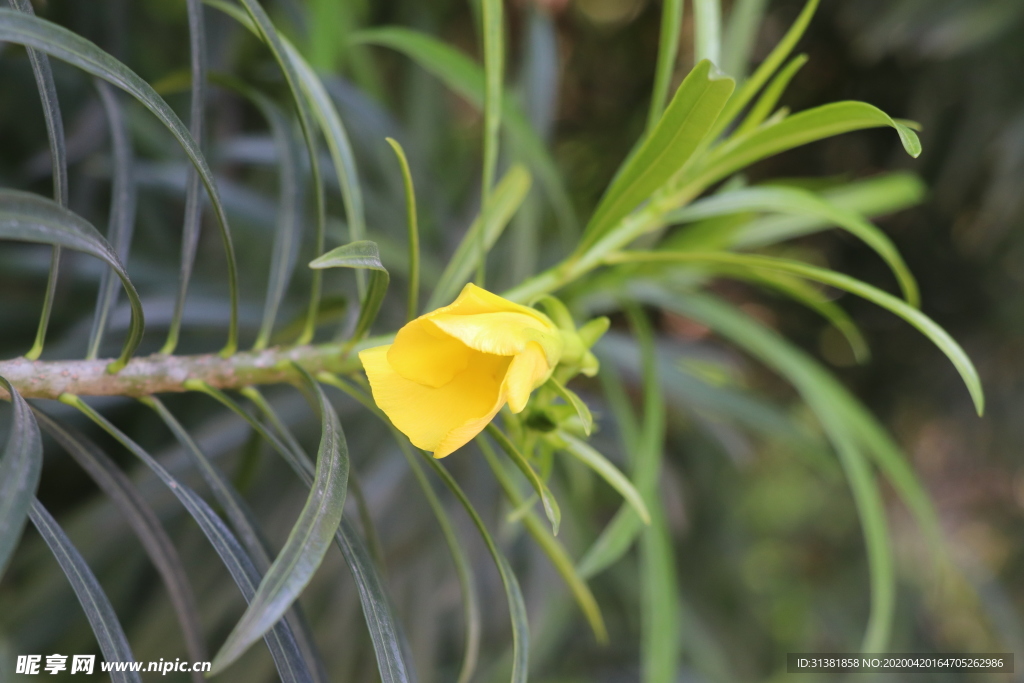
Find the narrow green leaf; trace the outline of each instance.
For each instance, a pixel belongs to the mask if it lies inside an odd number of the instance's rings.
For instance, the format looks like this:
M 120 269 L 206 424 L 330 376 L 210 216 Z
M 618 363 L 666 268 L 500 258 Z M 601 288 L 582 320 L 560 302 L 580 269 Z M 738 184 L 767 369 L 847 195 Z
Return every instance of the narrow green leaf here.
M 593 417 L 589 408 L 583 400 L 574 392 L 570 390 L 552 376 L 548 382 L 558 395 L 569 405 L 573 407 L 580 419 L 583 425 L 584 433 L 589 436 L 593 428 Z
M 789 30 L 753 74 L 732 96 L 722 112 L 709 137 L 717 138 L 720 134 L 747 105 L 782 65 L 806 30 L 816 10 L 820 0 L 807 0 L 806 4 Z
M 237 349 L 238 290 L 237 285 L 237 267 L 228 222 L 210 170 L 198 145 L 177 116 L 152 87 L 124 65 L 89 41 L 66 29 L 50 22 L 9 10 L 0 10 L 0 42 L 11 42 L 35 48 L 67 62 L 124 90 L 134 97 L 158 118 L 177 140 L 199 174 L 210 198 L 217 218 L 226 255 L 231 306 L 228 341 L 221 354 L 229 355 Z
M 34 194 L 0 188 L 0 238 L 64 246 L 96 257 L 108 264 L 119 277 L 126 291 L 132 310 L 130 330 L 120 357 L 110 367 L 111 371 L 117 371 L 127 363 L 141 342 L 144 328 L 144 316 L 141 301 L 122 263 L 113 249 L 87 221 L 52 201 Z M 0 34 L 4 15 L 0 13 Z
M 418 308 L 419 286 L 420 256 L 418 218 L 415 190 L 409 165 L 405 152 L 400 143 L 389 136 L 386 140 L 393 150 L 399 162 L 403 180 L 407 212 L 407 237 L 409 254 L 408 258 L 409 264 L 408 270 L 409 288 L 407 300 L 407 321 L 414 319 L 417 315 Z
M 808 60 L 807 54 L 800 54 L 795 57 L 774 77 L 740 125 L 736 130 L 735 135 L 739 136 L 755 128 L 765 121 L 773 112 L 776 105 L 791 81 Z
M 895 602 L 895 576 L 883 500 L 861 449 L 868 444 L 862 438 L 859 444 L 855 433 L 863 426 L 862 417 L 851 420 L 847 408 L 856 402 L 838 382 L 812 360 L 773 332 L 732 307 L 703 295 L 669 296 L 646 297 L 647 301 L 685 315 L 712 328 L 775 369 L 792 383 L 818 418 L 838 453 L 848 479 L 862 525 L 868 553 L 872 591 L 871 608 L 862 648 L 864 652 L 885 651 L 893 618 Z M 920 499 L 911 484 L 907 500 L 917 515 L 921 512 Z M 926 514 L 930 506 L 925 502 L 925 517 L 919 518 L 927 532 L 933 527 L 934 517 Z M 902 484 L 915 479 L 909 469 L 901 469 Z
M 643 683 L 672 683 L 677 680 L 681 643 L 681 628 L 679 617 L 678 577 L 676 573 L 672 539 L 663 513 L 660 493 L 655 489 L 650 499 L 654 510 L 650 526 L 643 530 L 641 541 L 640 566 L 641 598 L 641 670 Z
M 0 458 L 0 577 L 2 577 L 19 541 L 40 480 L 43 454 L 42 443 L 38 426 L 28 404 L 5 378 L 0 377 L 0 384 L 6 388 L 13 407 L 12 421 L 7 442 Z
M 720 0 L 693 0 L 695 38 L 694 43 L 694 62 L 708 60 L 717 66 L 721 67 L 721 9 Z
M 473 574 L 473 569 L 467 554 L 460 542 L 451 519 L 426 476 L 417 456 L 407 438 L 398 431 L 367 394 L 334 374 L 324 372 L 317 376 L 318 380 L 337 388 L 363 405 L 388 427 L 420 486 L 442 531 L 458 576 L 463 603 L 466 626 L 463 658 L 457 683 L 468 683 L 476 669 L 479 657 L 481 630 L 480 602 Z
M 166 485 L 196 522 L 218 555 L 247 602 L 252 599 L 260 582 L 261 577 L 252 560 L 226 525 L 201 497 L 178 480 L 147 452 L 77 396 L 65 394 L 60 397 L 61 402 L 76 408 L 114 438 L 143 463 Z M 309 667 L 297 645 L 289 624 L 281 620 L 264 638 L 284 683 L 307 683 L 312 681 Z
M 984 412 L 984 395 L 977 371 L 968 356 L 952 337 L 927 316 L 899 299 L 863 282 L 837 272 L 789 260 L 763 256 L 718 253 L 682 252 L 670 254 L 663 252 L 632 252 L 614 257 L 611 261 L 620 262 L 697 262 L 718 263 L 784 272 L 844 290 L 866 299 L 886 309 L 905 320 L 926 336 L 949 358 L 967 386 L 979 416 Z
M 698 63 L 682 82 L 657 125 L 643 143 L 620 170 L 594 212 L 576 253 L 583 253 L 610 229 L 680 170 L 696 150 L 715 121 L 733 89 L 734 83 L 731 79 L 712 74 L 713 65 L 707 60 Z
M 49 60 L 45 54 L 28 47 L 27 51 L 42 106 L 51 158 L 53 194 L 54 200 L 63 207 L 68 207 L 67 157 L 64 130 L 59 102 Z M 58 245 L 52 250 L 50 269 L 41 315 L 34 344 L 25 357 L 31 360 L 39 359 L 43 349 L 50 319 L 59 272 L 61 249 Z M 13 9 L 34 16 L 34 10 L 30 0 L 8 0 Z
M 767 4 L 767 0 L 737 0 L 732 5 L 724 33 L 720 68 L 738 80 L 742 80 L 748 72 L 750 56 L 757 42 L 757 34 L 762 22 Z
M 196 599 L 180 556 L 155 512 L 129 478 L 106 453 L 78 432 L 37 410 L 35 416 L 39 423 L 82 468 L 116 506 L 133 530 L 160 575 L 180 624 L 189 656 L 195 661 L 208 660 Z M 201 673 L 195 672 L 192 676 L 193 682 L 202 683 L 205 679 Z
M 648 133 L 654 130 L 663 113 L 667 96 L 678 58 L 678 49 L 684 9 L 683 0 L 664 0 L 661 16 L 658 53 L 655 71 L 654 84 L 646 129 Z
M 498 159 L 502 108 L 505 53 L 504 43 L 503 0 L 480 0 L 481 12 L 481 23 L 485 81 L 483 147 L 483 159 L 481 205 L 487 205 L 495 179 Z M 481 233 L 478 247 L 480 254 L 478 270 L 482 280 L 486 251 L 485 242 Z M 477 284 L 483 288 L 485 282 L 481 281 Z
M 552 533 L 557 536 L 561 518 L 561 512 L 557 502 L 550 490 L 531 465 L 507 436 L 492 424 L 488 424 L 486 428 L 487 433 L 496 441 L 509 458 L 523 474 L 527 479 L 541 500 L 547 517 L 552 527 Z
M 530 174 L 523 166 L 513 165 L 495 188 L 488 204 L 482 207 L 481 213 L 468 229 L 444 271 L 427 304 L 427 309 L 432 310 L 453 300 L 462 286 L 468 281 L 476 266 L 480 256 L 477 246 L 480 234 L 484 236 L 485 250 L 489 250 L 497 240 L 527 195 L 532 181 Z
M 101 586 L 85 561 L 56 521 L 38 501 L 33 499 L 29 515 L 35 527 L 53 554 L 72 587 L 92 628 L 105 662 L 133 662 L 134 658 L 120 622 Z M 134 671 L 111 671 L 110 676 L 113 683 L 141 683 L 141 677 Z
M 408 683 L 411 679 L 410 670 L 405 661 L 405 649 L 402 634 L 375 564 L 347 518 L 343 517 L 335 539 L 355 580 L 365 619 L 373 645 L 383 683 Z M 274 434 L 224 393 L 201 383 L 186 383 L 186 388 L 206 393 L 215 398 L 249 423 L 263 439 L 267 440 L 284 459 L 305 486 L 312 487 L 315 468 L 284 424 L 258 392 L 247 390 L 246 394 L 269 419 L 281 436 Z
M 176 349 L 180 335 L 189 284 L 191 280 L 201 230 L 202 200 L 200 193 L 200 178 L 194 169 L 189 169 L 186 184 L 178 290 L 166 341 L 160 352 L 170 354 Z M 207 70 L 206 33 L 201 0 L 186 0 L 189 29 L 191 91 L 189 131 L 198 146 L 202 146 L 204 138 Z
M 854 212 L 839 208 L 809 191 L 794 187 L 760 186 L 740 189 L 711 196 L 666 216 L 667 221 L 671 223 L 744 212 L 768 212 L 803 215 L 837 225 L 860 239 L 871 248 L 884 260 L 898 280 L 905 299 L 912 306 L 919 306 L 919 293 L 915 279 L 893 243 L 885 234 L 870 222 Z
M 578 459 L 596 472 L 626 500 L 633 508 L 645 525 L 649 524 L 651 518 L 649 510 L 642 497 L 635 487 L 623 473 L 594 448 L 587 443 L 563 431 L 558 431 L 558 438 L 564 445 L 564 450 Z
M 480 66 L 460 51 L 432 37 L 412 30 L 396 27 L 385 27 L 360 31 L 352 36 L 353 42 L 371 44 L 391 48 L 404 54 L 442 81 L 452 90 L 477 107 L 482 109 L 485 99 L 485 76 Z M 576 220 L 572 202 L 560 172 L 546 147 L 512 97 L 507 92 L 503 99 L 501 121 L 509 137 L 511 151 L 528 164 L 558 216 L 561 224 L 570 231 L 576 231 Z
M 497 546 L 479 515 L 461 488 L 448 471 L 438 462 L 427 454 L 421 452 L 421 456 L 430 466 L 459 501 L 477 528 L 494 561 L 506 592 L 512 625 L 513 637 L 513 655 L 511 683 L 526 683 L 528 677 L 529 657 L 529 625 L 525 604 L 519 584 L 507 559 Z
M 821 197 L 835 207 L 867 218 L 896 212 L 918 204 L 923 200 L 927 190 L 920 178 L 914 174 L 905 172 L 894 172 L 848 183 L 822 192 Z M 828 221 L 808 215 L 784 215 L 758 218 L 748 223 L 736 231 L 731 243 L 738 248 L 749 249 L 777 243 L 795 237 L 812 233 L 833 225 Z
M 241 81 L 221 75 L 216 75 L 215 82 L 244 96 L 259 110 L 270 127 L 278 157 L 279 199 L 275 235 L 271 253 L 271 261 L 261 325 L 253 349 L 258 350 L 264 349 L 270 344 L 279 309 L 295 269 L 303 231 L 303 189 L 301 161 L 302 153 L 301 144 L 296 138 L 293 123 L 278 106 L 260 92 Z
M 844 101 L 828 104 L 794 114 L 776 123 L 760 127 L 743 136 L 739 136 L 722 145 L 711 152 L 706 162 L 693 172 L 698 175 L 702 186 L 706 186 L 762 159 L 805 144 L 851 131 L 888 126 L 897 130 L 903 145 L 909 155 L 916 158 L 922 152 L 918 137 L 908 126 L 893 119 L 874 106 L 862 102 Z
M 321 439 L 313 485 L 306 503 L 283 548 L 267 572 L 245 612 L 213 661 L 212 674 L 218 673 L 235 661 L 285 614 L 309 582 L 322 561 L 338 528 L 343 512 L 349 473 L 348 449 L 337 415 L 316 383 L 299 366 L 293 366 L 305 376 L 307 387 L 314 391 L 321 415 Z
M 136 203 L 136 191 L 134 175 L 134 160 L 128 132 L 122 109 L 113 90 L 106 82 L 97 80 L 96 84 L 108 122 L 112 148 L 113 172 L 108 233 L 108 239 L 112 249 L 122 262 L 126 264 L 134 230 Z M 104 270 L 101 278 L 96 309 L 88 343 L 86 358 L 91 360 L 97 358 L 109 315 L 116 301 L 117 284 L 110 270 Z
M 622 431 L 624 451 L 633 454 L 633 484 L 646 500 L 652 500 L 648 494 L 655 493 L 661 470 L 666 413 L 665 402 L 662 391 L 653 331 L 645 314 L 636 305 L 627 305 L 626 310 L 639 350 L 644 398 L 642 424 L 638 425 L 627 395 L 615 396 L 616 389 L 613 381 L 609 401 Z M 617 561 L 628 549 L 643 528 L 640 518 L 628 502 L 624 502 L 616 514 L 579 562 L 579 572 L 584 578 L 595 575 Z M 609 363 L 605 363 L 601 376 L 614 372 Z
M 317 270 L 340 267 L 371 270 L 371 281 L 363 299 L 359 317 L 349 344 L 354 343 L 367 334 L 379 311 L 386 293 L 390 279 L 389 273 L 382 265 L 377 244 L 367 239 L 338 247 L 311 262 L 308 267 Z
M 514 507 L 526 509 L 521 518 L 527 530 L 551 561 L 569 588 L 582 612 L 587 619 L 598 643 L 608 643 L 608 633 L 598 604 L 585 580 L 578 574 L 568 553 L 564 547 L 547 529 L 540 518 L 527 505 L 528 501 L 519 492 L 490 445 L 485 439 L 477 437 L 476 441 L 488 462 L 506 496 Z

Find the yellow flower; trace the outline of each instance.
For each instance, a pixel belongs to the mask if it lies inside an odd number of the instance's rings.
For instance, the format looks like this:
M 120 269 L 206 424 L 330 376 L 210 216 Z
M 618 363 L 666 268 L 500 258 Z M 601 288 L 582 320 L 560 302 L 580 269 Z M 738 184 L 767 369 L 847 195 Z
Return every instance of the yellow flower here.
M 466 285 L 455 302 L 415 319 L 399 330 L 393 344 L 363 350 L 359 355 L 371 385 L 374 401 L 414 445 L 441 459 L 468 442 L 485 427 L 507 401 L 514 414 L 523 410 L 533 390 L 545 382 L 560 359 L 563 347 L 563 336 L 549 318 L 534 309 L 516 304 L 470 283 Z

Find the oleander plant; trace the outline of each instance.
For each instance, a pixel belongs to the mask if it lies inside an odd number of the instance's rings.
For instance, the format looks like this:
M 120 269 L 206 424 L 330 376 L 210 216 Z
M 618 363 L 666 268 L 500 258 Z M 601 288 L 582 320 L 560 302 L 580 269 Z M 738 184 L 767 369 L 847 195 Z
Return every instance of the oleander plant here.
M 978 372 L 958 342 L 921 311 L 917 283 L 893 242 L 871 219 L 920 203 L 924 184 L 907 170 L 857 177 L 749 179 L 748 167 L 791 149 L 864 129 L 885 129 L 912 159 L 921 154 L 918 125 L 856 100 L 792 111 L 779 103 L 809 58 L 795 52 L 819 5 L 808 0 L 767 50 L 757 51 L 766 2 L 662 1 L 647 72 L 629 78 L 652 85 L 642 113 L 613 132 L 622 153 L 575 145 L 556 130 L 560 102 L 588 111 L 587 89 L 561 87 L 567 54 L 559 42 L 560 3 L 181 0 L 158 2 L 8 0 L 0 16 L 0 427 L 0 679 L 13 680 L 22 654 L 96 654 L 101 661 L 211 661 L 210 673 L 172 673 L 167 680 L 285 681 L 731 681 L 785 676 L 785 652 L 939 648 L 913 628 L 948 599 L 964 600 L 930 496 L 887 429 L 822 363 L 781 332 L 754 297 L 763 292 L 806 310 L 856 363 L 871 362 L 866 336 L 839 299 L 862 298 L 915 328 L 946 355 L 980 415 L 985 404 Z M 892 277 L 873 284 L 832 269 L 802 239 L 837 228 L 871 249 Z M 922 543 L 915 560 L 899 556 L 890 532 L 893 505 L 907 513 Z M 598 195 L 586 189 L 599 154 L 615 159 Z M 111 679 L 140 682 L 140 673 L 123 670 Z

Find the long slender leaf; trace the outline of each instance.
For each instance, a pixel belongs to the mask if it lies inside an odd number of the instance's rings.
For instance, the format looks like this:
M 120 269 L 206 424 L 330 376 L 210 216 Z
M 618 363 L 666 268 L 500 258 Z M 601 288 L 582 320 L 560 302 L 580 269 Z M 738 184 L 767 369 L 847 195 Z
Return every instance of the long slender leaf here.
M 970 393 L 979 416 L 984 410 L 984 395 L 977 371 L 967 355 L 952 337 L 927 316 L 899 299 L 863 282 L 837 272 L 790 260 L 770 257 L 738 254 L 683 252 L 674 253 L 658 252 L 633 252 L 628 254 L 621 254 L 612 260 L 620 262 L 638 261 L 659 262 L 694 262 L 719 263 L 788 273 L 847 291 L 866 299 L 886 309 L 905 320 L 929 338 L 950 360 L 961 376 Z
M 188 655 L 195 661 L 207 661 L 207 655 L 196 600 L 180 557 L 156 514 L 132 482 L 104 452 L 78 432 L 40 411 L 36 411 L 35 416 L 39 423 L 88 474 L 118 508 L 135 533 L 162 578 L 181 626 Z M 206 679 L 200 672 L 194 672 L 191 679 L 200 683 Z
M 650 499 L 654 509 L 650 526 L 643 531 L 641 542 L 640 572 L 641 590 L 641 668 L 643 683 L 671 683 L 677 680 L 677 670 L 681 647 L 679 615 L 678 578 L 676 572 L 672 541 L 664 515 L 660 493 L 656 489 Z
M 730 98 L 723 110 L 709 137 L 716 138 L 746 106 L 782 65 L 806 30 L 816 10 L 820 0 L 807 0 L 806 4 L 789 30 L 753 74 Z
M 231 306 L 228 341 L 222 353 L 230 356 L 237 348 L 238 289 L 237 284 L 237 267 L 227 218 L 214 182 L 213 176 L 198 145 L 177 116 L 151 86 L 120 62 L 81 36 L 50 22 L 9 10 L 0 10 L 0 40 L 21 44 L 38 49 L 69 63 L 126 91 L 153 113 L 176 139 L 200 175 L 216 214 L 226 254 Z
M 0 188 L 0 238 L 57 245 L 66 247 L 89 254 L 106 262 L 120 278 L 128 296 L 132 312 L 129 333 L 119 359 L 111 364 L 111 370 L 118 370 L 128 362 L 141 341 L 144 328 L 144 316 L 140 298 L 116 252 L 87 221 L 52 201 L 34 194 Z M 0 14 L 0 34 L 4 17 Z
M 481 205 L 487 204 L 495 180 L 497 168 L 502 109 L 505 52 L 504 39 L 503 4 L 501 0 L 481 0 L 481 27 L 485 74 L 483 163 Z
M 695 56 L 694 61 L 708 60 L 717 66 L 721 67 L 721 9 L 720 0 L 693 0 L 695 38 L 694 42 Z
M 791 81 L 808 60 L 807 54 L 800 54 L 790 60 L 771 81 L 736 131 L 736 135 L 741 135 L 755 128 L 765 121 L 772 113 L 779 100 Z
M 756 44 L 757 35 L 767 4 L 767 0 L 738 0 L 732 4 L 723 37 L 721 69 L 738 80 L 743 80 L 748 71 L 750 56 Z
M 348 481 L 349 466 L 348 449 L 337 415 L 316 383 L 306 374 L 307 387 L 314 389 L 322 420 L 322 433 L 315 476 L 309 497 L 284 546 L 264 577 L 246 612 L 239 621 L 214 659 L 212 673 L 222 671 L 239 657 L 283 616 L 309 582 L 322 561 L 338 528 L 343 513 Z
M 679 87 L 657 125 L 620 170 L 600 202 L 592 217 L 576 252 L 583 253 L 624 217 L 679 171 L 696 151 L 717 118 L 733 89 L 734 83 L 731 79 L 713 74 L 711 62 L 706 60 L 699 63 L 687 76 Z
M 390 275 L 381 262 L 377 244 L 371 241 L 363 240 L 338 247 L 312 261 L 308 266 L 315 270 L 342 267 L 346 268 L 367 269 L 371 271 L 371 279 L 363 299 L 359 317 L 349 344 L 354 343 L 368 333 L 380 309 L 390 281 Z
M 663 3 L 660 26 L 659 43 L 651 105 L 648 114 L 646 130 L 651 133 L 664 113 L 665 104 L 678 56 L 678 49 L 684 9 L 683 0 L 665 0 Z
M 225 524 L 201 497 L 179 481 L 148 453 L 77 396 L 66 394 L 60 397 L 61 402 L 75 407 L 109 434 L 146 465 L 167 486 L 196 522 L 219 556 L 247 602 L 253 598 L 261 578 L 251 559 Z M 280 674 L 285 683 L 298 682 L 304 683 L 312 681 L 312 676 L 287 622 L 280 621 L 264 638 Z
M 113 174 L 108 233 L 108 242 L 123 264 L 127 262 L 134 228 L 137 196 L 135 186 L 133 153 L 122 109 L 113 90 L 106 82 L 97 80 L 96 84 L 108 121 L 112 146 Z M 101 280 L 93 323 L 87 348 L 86 358 L 91 359 L 97 358 L 109 315 L 116 302 L 117 284 L 110 270 L 104 270 Z
M 863 435 L 860 444 L 852 428 L 864 428 L 864 416 L 854 420 L 847 419 L 846 407 L 854 402 L 836 381 L 812 361 L 776 335 L 740 312 L 707 296 L 689 295 L 684 297 L 668 296 L 644 297 L 650 302 L 683 314 L 711 327 L 774 368 L 792 382 L 822 424 L 839 455 L 848 478 L 862 524 L 868 551 L 872 591 L 871 610 L 861 651 L 884 651 L 893 619 L 895 592 L 895 577 L 886 524 L 884 504 L 863 453 Z M 910 491 L 908 502 L 917 515 L 922 512 L 921 501 L 912 483 L 908 489 L 906 480 L 915 479 L 909 470 L 900 468 L 897 481 L 901 481 L 901 491 Z M 934 516 L 928 514 L 929 505 L 924 505 L 923 527 L 933 536 Z
M 623 473 L 594 448 L 587 443 L 561 430 L 558 434 L 558 438 L 564 445 L 564 450 L 578 459 L 597 473 L 627 501 L 645 524 L 650 523 L 650 513 L 647 506 L 639 492 Z
M 772 155 L 815 141 L 852 131 L 888 126 L 896 130 L 905 149 L 909 155 L 916 158 L 922 152 L 919 138 L 908 125 L 893 119 L 876 107 L 862 102 L 845 101 L 832 103 L 797 113 L 771 125 L 764 125 L 717 148 L 709 156 L 707 162 L 693 172 L 699 176 L 701 186 L 706 186 L 756 162 Z
M 35 527 L 53 554 L 75 592 L 96 637 L 103 656 L 107 662 L 133 662 L 134 658 L 120 622 L 101 586 L 85 561 L 58 524 L 38 500 L 33 500 L 29 514 Z M 117 683 L 141 683 L 141 677 L 134 671 L 110 671 L 111 680 Z
M 66 208 L 68 203 L 67 157 L 63 122 L 51 66 L 46 54 L 30 48 L 27 51 L 42 106 L 51 158 L 52 172 L 53 198 L 57 203 Z M 61 250 L 60 246 L 55 246 L 52 253 L 48 281 L 36 337 L 32 348 L 24 356 L 30 360 L 36 360 L 42 353 L 48 328 L 59 272 Z M 35 15 L 30 0 L 9 0 L 10 7 L 30 15 Z
M 202 210 L 200 191 L 200 178 L 194 169 L 189 169 L 186 184 L 186 198 L 182 232 L 179 286 L 166 342 L 161 353 L 172 354 L 177 345 L 200 234 Z M 198 146 L 202 145 L 204 136 L 207 70 L 206 33 L 201 0 L 187 0 L 186 6 L 188 15 L 190 48 L 191 92 L 189 131 Z
M 507 436 L 492 424 L 488 424 L 486 430 L 491 437 L 495 439 L 501 448 L 527 479 L 541 500 L 552 529 L 553 535 L 557 535 L 561 519 L 561 512 L 556 500 L 544 482 L 526 459 Z
M 479 657 L 481 630 L 480 604 L 471 564 L 465 550 L 459 541 L 451 519 L 426 476 L 417 456 L 407 438 L 398 431 L 367 394 L 336 375 L 324 372 L 317 376 L 320 381 L 337 388 L 363 405 L 388 427 L 420 486 L 442 531 L 458 576 L 466 624 L 464 654 L 457 683 L 468 683 L 476 668 Z
M 265 349 L 269 344 L 280 306 L 294 272 L 303 230 L 302 209 L 303 186 L 301 164 L 301 144 L 296 139 L 292 123 L 276 104 L 257 90 L 238 80 L 217 74 L 215 82 L 242 95 L 255 105 L 269 124 L 278 156 L 279 197 L 276 229 L 271 255 L 271 262 L 262 321 L 253 350 Z
M 200 448 L 195 441 L 167 408 L 154 396 L 140 398 L 140 402 L 154 410 L 173 434 L 185 453 L 207 484 L 252 561 L 258 573 L 265 574 L 271 563 L 269 545 L 261 533 L 252 511 L 237 490 L 232 486 L 227 477 Z M 302 613 L 300 605 L 295 604 L 285 617 L 291 627 L 298 646 L 308 662 L 314 664 L 311 672 L 318 683 L 327 683 L 329 678 L 313 637 L 311 629 Z
M 529 190 L 532 180 L 530 174 L 524 167 L 516 165 L 510 168 L 495 188 L 487 205 L 483 206 L 480 214 L 467 231 L 444 271 L 427 304 L 427 309 L 434 309 L 452 300 L 460 289 L 469 279 L 479 259 L 478 238 L 483 234 L 485 252 L 492 247 L 524 200 Z
M 609 395 L 611 407 L 622 432 L 624 449 L 633 455 L 633 484 L 646 500 L 651 500 L 650 495 L 656 488 L 661 469 L 666 412 L 665 403 L 662 393 L 652 329 L 645 315 L 634 306 L 627 306 L 626 311 L 638 343 L 642 372 L 644 398 L 642 424 L 638 425 L 627 397 L 621 396 L 616 401 L 614 393 Z M 579 562 L 578 569 L 583 577 L 594 576 L 621 558 L 643 528 L 640 517 L 628 502 L 624 502 L 619 510 Z M 610 375 L 613 371 L 606 363 L 601 375 Z M 655 507 L 653 502 L 648 509 Z
M 513 639 L 513 657 L 511 683 L 527 683 L 529 660 L 529 627 L 525 604 L 518 581 L 507 559 L 494 541 L 476 510 L 454 478 L 441 464 L 425 453 L 420 452 L 422 456 L 460 502 L 469 515 L 485 543 L 498 569 L 506 594 L 512 623 Z
M 393 150 L 399 162 L 403 180 L 407 213 L 407 235 L 409 259 L 408 271 L 409 287 L 407 302 L 407 321 L 411 321 L 417 315 L 418 307 L 420 259 L 419 232 L 415 190 L 409 164 L 404 150 L 399 142 L 389 136 L 386 140 Z
M 485 98 L 485 77 L 482 69 L 462 52 L 434 38 L 415 31 L 397 27 L 384 27 L 357 32 L 350 37 L 354 43 L 364 43 L 388 47 L 406 55 L 472 104 L 482 108 Z M 510 139 L 512 149 L 531 169 L 538 179 L 539 184 L 558 215 L 560 223 L 571 232 L 576 230 L 576 220 L 572 202 L 558 168 L 544 144 L 511 96 L 505 94 L 501 120 Z
M 743 212 L 771 212 L 802 215 L 835 224 L 857 237 L 874 250 L 887 264 L 897 279 L 907 302 L 914 307 L 919 306 L 919 293 L 915 279 L 893 243 L 882 231 L 858 214 L 835 206 L 811 192 L 798 188 L 761 186 L 741 189 L 708 197 L 678 211 L 670 213 L 666 218 L 669 222 L 686 221 Z
M 583 400 L 574 392 L 570 390 L 555 378 L 553 377 L 547 380 L 558 396 L 562 398 L 567 404 L 573 407 L 581 421 L 583 428 L 585 434 L 589 436 L 593 428 L 593 417 L 589 408 Z
M 608 634 L 598 603 L 584 580 L 577 572 L 567 551 L 547 529 L 539 517 L 528 508 L 522 518 L 525 527 L 551 561 L 568 586 L 581 610 L 587 619 L 598 642 L 605 643 L 608 639 Z M 506 496 L 514 507 L 523 507 L 526 502 L 507 473 L 488 442 L 479 436 L 476 440 Z
M 389 601 L 376 565 L 347 519 L 343 517 L 335 539 L 356 582 L 364 615 L 374 648 L 383 683 L 407 683 L 414 680 L 414 674 L 407 664 L 402 634 Z M 285 460 L 304 484 L 311 487 L 314 479 L 314 468 L 308 457 L 296 445 L 295 438 L 289 436 L 282 421 L 274 415 L 265 401 L 256 401 L 256 405 L 269 417 L 282 436 L 274 434 L 224 393 L 200 382 L 186 382 L 186 388 L 210 395 L 247 421 Z M 259 395 L 247 392 L 250 397 Z
M 43 454 L 41 437 L 38 426 L 28 404 L 5 378 L 0 377 L 0 383 L 6 388 L 13 406 L 12 423 L 7 442 L 0 458 L 0 577 L 2 577 L 19 541 L 40 480 Z

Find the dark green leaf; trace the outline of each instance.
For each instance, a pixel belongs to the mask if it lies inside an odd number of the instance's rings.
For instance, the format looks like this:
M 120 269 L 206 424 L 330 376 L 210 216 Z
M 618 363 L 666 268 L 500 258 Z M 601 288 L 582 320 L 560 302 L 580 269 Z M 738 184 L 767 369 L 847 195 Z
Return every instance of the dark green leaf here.
M 557 535 L 561 519 L 561 512 L 557 502 L 547 486 L 534 469 L 507 436 L 492 424 L 488 424 L 486 430 L 490 436 L 496 440 L 501 448 L 528 480 L 541 500 L 552 529 L 553 534 Z
M 338 247 L 311 262 L 308 267 L 316 270 L 340 267 L 372 270 L 371 279 L 362 303 L 359 317 L 351 339 L 352 344 L 369 332 L 370 327 L 376 318 L 385 297 L 390 279 L 389 273 L 381 263 L 377 244 L 371 241 L 363 240 Z
M 0 577 L 2 577 L 18 543 L 40 480 L 43 452 L 39 428 L 28 404 L 7 380 L 0 376 L 0 385 L 6 387 L 13 409 L 11 429 L 0 462 Z

